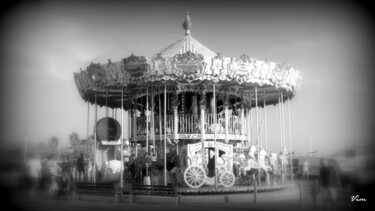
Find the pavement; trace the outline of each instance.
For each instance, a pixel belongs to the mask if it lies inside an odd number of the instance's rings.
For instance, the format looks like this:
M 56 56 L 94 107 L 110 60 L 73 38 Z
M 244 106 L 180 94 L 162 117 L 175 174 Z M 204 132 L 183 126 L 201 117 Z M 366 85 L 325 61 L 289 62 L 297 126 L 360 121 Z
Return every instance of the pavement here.
M 257 193 L 256 204 L 254 200 L 254 193 L 229 194 L 213 195 L 183 195 L 181 199 L 181 205 L 176 207 L 174 203 L 174 198 L 158 196 L 137 196 L 137 204 L 128 204 L 126 199 L 121 202 L 114 203 L 112 197 L 89 195 L 83 195 L 80 200 L 68 200 L 63 197 L 58 198 L 54 195 L 51 195 L 44 191 L 39 191 L 32 197 L 24 190 L 13 190 L 5 193 L 7 197 L 3 197 L 1 202 L 2 206 L 7 208 L 1 210 L 19 210 L 42 211 L 74 211 L 78 210 L 101 211 L 113 211 L 136 210 L 134 211 L 149 210 L 156 211 L 161 210 L 165 211 L 172 210 L 186 211 L 201 210 L 207 211 L 216 210 L 260 210 L 286 210 L 313 210 L 313 202 L 310 194 L 311 186 L 310 182 L 304 182 L 302 188 L 302 195 L 301 192 L 301 185 L 297 183 L 282 190 L 262 192 Z M 366 202 L 351 202 L 351 195 L 350 191 L 344 190 L 340 190 L 338 195 L 337 206 L 337 210 L 364 210 L 367 206 Z

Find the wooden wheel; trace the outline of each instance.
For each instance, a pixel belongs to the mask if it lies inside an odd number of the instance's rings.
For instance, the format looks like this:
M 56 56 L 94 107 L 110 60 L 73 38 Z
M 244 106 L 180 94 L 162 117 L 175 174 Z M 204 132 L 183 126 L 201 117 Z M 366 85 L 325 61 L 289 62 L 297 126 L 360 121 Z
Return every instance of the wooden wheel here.
M 229 172 L 223 172 L 220 176 L 220 180 L 219 180 L 221 185 L 227 188 L 228 188 L 234 185 L 235 181 L 235 177 L 233 173 Z
M 189 187 L 194 188 L 198 188 L 202 186 L 205 183 L 206 179 L 206 173 L 202 167 L 196 166 L 191 166 L 187 168 L 184 173 L 184 178 L 185 182 Z

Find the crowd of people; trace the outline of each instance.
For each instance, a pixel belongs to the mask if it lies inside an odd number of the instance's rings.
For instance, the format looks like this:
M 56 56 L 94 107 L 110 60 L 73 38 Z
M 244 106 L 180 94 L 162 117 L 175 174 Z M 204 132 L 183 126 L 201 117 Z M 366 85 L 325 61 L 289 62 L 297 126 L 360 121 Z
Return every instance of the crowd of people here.
M 64 194 L 60 191 L 64 191 L 72 181 L 76 180 L 79 182 L 87 181 L 87 177 L 86 173 L 90 165 L 85 162 L 84 155 L 85 154 L 81 153 L 77 160 L 68 160 L 68 158 L 63 158 L 65 159 L 59 161 L 54 155 L 50 155 L 43 159 L 39 155 L 35 154 L 30 156 L 30 158 L 25 165 L 27 186 L 29 190 L 30 197 L 33 197 L 35 195 L 35 191 L 39 189 L 42 190 L 47 191 L 51 194 L 58 194 L 56 195 Z

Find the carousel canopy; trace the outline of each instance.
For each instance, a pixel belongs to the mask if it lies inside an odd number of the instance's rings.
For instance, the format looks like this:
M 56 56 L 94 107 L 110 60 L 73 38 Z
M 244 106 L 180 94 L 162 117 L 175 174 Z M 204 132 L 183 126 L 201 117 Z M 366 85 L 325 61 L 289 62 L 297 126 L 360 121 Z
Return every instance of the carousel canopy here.
M 121 107 L 121 93 L 124 93 L 124 105 L 127 110 L 135 99 L 146 94 L 147 87 L 152 88 L 153 91 L 160 92 L 167 86 L 170 93 L 174 88 L 181 92 L 198 92 L 202 87 L 208 92 L 212 91 L 212 83 L 216 84 L 216 93 L 234 95 L 241 98 L 245 98 L 249 105 L 253 105 L 255 101 L 255 87 L 257 87 L 258 97 L 259 105 L 266 104 L 274 104 L 278 102 L 279 93 L 282 92 L 285 99 L 293 97 L 300 86 L 302 79 L 302 74 L 284 62 L 278 63 L 254 59 L 246 55 L 226 57 L 212 51 L 193 38 L 190 33 L 191 25 L 190 17 L 187 12 L 183 27 L 185 31 L 185 35 L 173 44 L 151 57 L 131 55 L 118 62 L 113 62 L 109 59 L 107 64 L 91 63 L 86 69 L 74 74 L 75 81 L 80 94 L 85 101 L 95 103 L 95 94 L 97 98 L 97 104 L 114 108 Z

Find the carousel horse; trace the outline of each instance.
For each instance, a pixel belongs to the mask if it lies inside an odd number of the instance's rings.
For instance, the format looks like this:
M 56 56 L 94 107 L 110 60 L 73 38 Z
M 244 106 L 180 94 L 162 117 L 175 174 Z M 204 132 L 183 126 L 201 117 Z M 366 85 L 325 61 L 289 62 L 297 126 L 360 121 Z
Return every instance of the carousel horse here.
M 247 174 L 256 174 L 258 171 L 258 169 L 261 170 L 259 173 L 264 174 L 273 174 L 273 170 L 272 169 L 267 163 L 267 154 L 265 150 L 260 150 L 258 155 L 257 153 L 256 155 L 256 148 L 255 146 L 251 146 L 247 155 L 240 155 L 235 158 L 235 162 L 239 162 L 239 166 L 238 173 L 240 178 L 245 178 L 250 176 Z
M 246 156 L 242 154 L 236 157 L 237 160 L 235 161 L 238 162 L 240 164 L 239 169 L 239 176 L 245 176 L 247 171 L 249 171 L 257 166 L 256 163 L 255 154 L 255 150 L 256 150 L 255 146 L 251 146 L 247 155 Z
M 212 124 L 210 125 L 210 129 L 213 133 L 215 130 L 215 125 L 216 125 L 216 133 L 224 133 L 225 130 L 221 123 L 218 123 L 216 124 Z
M 272 169 L 267 162 L 268 158 L 267 153 L 266 151 L 262 149 L 262 150 L 259 151 L 259 168 L 263 169 L 265 173 L 271 173 L 272 175 L 273 171 Z
M 282 170 L 280 171 L 284 171 L 285 168 L 287 168 L 289 163 L 286 157 L 285 152 L 284 153 L 283 151 L 279 153 L 278 156 L 278 160 L 279 168 Z
M 268 158 L 269 156 L 269 164 L 273 171 L 274 184 L 276 182 L 275 179 L 278 178 L 282 178 L 284 171 L 283 166 L 284 168 L 288 166 L 288 161 L 283 151 L 278 153 L 274 152 L 270 152 Z
M 269 160 L 269 164 L 271 168 L 272 168 L 274 173 L 277 173 L 279 170 L 278 158 L 278 154 L 273 152 L 270 152 L 268 156 Z

